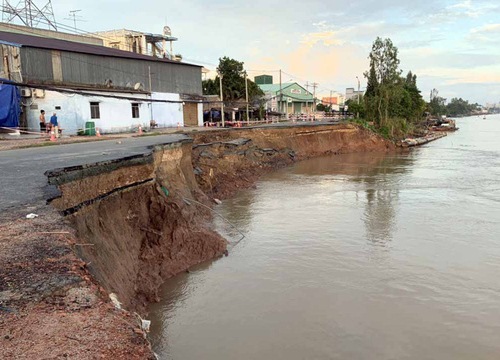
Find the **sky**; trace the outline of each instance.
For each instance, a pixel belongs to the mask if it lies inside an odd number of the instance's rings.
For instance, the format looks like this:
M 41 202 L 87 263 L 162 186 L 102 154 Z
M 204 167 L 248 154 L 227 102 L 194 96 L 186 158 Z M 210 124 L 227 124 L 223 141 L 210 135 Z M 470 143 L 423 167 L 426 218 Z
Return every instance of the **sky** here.
M 285 1 L 259 0 L 242 1 L 238 0 L 162 0 L 124 1 L 78 0 L 68 1 L 52 0 L 57 22 L 71 25 L 73 21 L 67 20 L 69 10 L 82 9 L 79 13 L 86 22 L 79 22 L 77 26 L 85 31 L 94 31 L 124 28 L 160 34 L 165 23 L 171 27 L 173 36 L 180 38 L 174 45 L 174 52 L 182 54 L 185 62 L 197 63 L 214 70 L 220 57 L 227 56 L 243 62 L 251 78 L 262 73 L 273 75 L 275 82 L 279 82 L 279 70 L 282 69 L 282 82 L 296 81 L 303 85 L 306 81 L 319 83 L 318 94 L 328 95 L 330 91 L 345 92 L 346 87 L 357 87 L 356 75 L 360 80 L 361 90 L 367 86 L 363 74 L 369 67 L 368 55 L 375 37 L 390 38 L 399 50 L 400 66 L 404 73 L 410 70 L 418 76 L 417 83 L 426 101 L 432 88 L 436 88 L 441 96 L 448 99 L 459 97 L 482 104 L 500 102 L 500 0 L 365 0 L 349 1 L 289 0 Z

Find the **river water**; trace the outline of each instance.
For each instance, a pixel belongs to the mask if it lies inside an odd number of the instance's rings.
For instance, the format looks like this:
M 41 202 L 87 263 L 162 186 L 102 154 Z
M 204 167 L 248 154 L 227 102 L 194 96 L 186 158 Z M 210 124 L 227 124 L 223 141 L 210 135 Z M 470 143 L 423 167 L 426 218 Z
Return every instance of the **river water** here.
M 163 301 L 151 307 L 153 348 L 162 359 L 452 359 L 500 359 L 500 116 L 489 115 L 485 121 L 479 117 L 458 119 L 460 131 L 403 155 L 360 154 L 333 156 L 305 161 L 262 178 L 254 189 L 244 191 L 216 208 L 244 234 L 245 238 L 230 250 L 230 256 L 197 267 L 168 281 L 163 288 Z M 239 234 L 219 218 L 216 226 L 230 241 L 238 241 Z

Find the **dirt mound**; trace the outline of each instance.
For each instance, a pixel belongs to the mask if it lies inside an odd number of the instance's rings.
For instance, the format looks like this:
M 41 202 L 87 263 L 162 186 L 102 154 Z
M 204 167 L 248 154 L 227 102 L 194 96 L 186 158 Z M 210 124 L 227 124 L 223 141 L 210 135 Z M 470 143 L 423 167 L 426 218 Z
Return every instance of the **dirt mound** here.
M 204 206 L 210 207 L 212 197 L 227 198 L 239 189 L 250 186 L 264 173 L 306 158 L 329 154 L 392 150 L 395 146 L 351 124 L 258 129 L 240 129 L 233 131 L 212 131 L 193 135 L 194 143 L 186 141 L 154 148 L 151 154 L 58 170 L 50 174 L 50 184 L 58 186 L 60 195 L 51 202 L 66 218 L 44 207 L 38 219 L 2 222 L 0 228 L 0 358 L 61 358 L 84 359 L 92 358 L 141 359 L 152 358 L 152 354 L 135 315 L 114 308 L 109 300 L 109 293 L 115 293 L 126 309 L 141 312 L 147 303 L 158 300 L 158 290 L 164 280 L 196 264 L 222 255 L 226 249 L 226 241 L 211 228 L 212 213 Z
M 73 250 L 78 247 L 78 242 L 74 235 L 74 230 L 55 212 L 45 209 L 37 219 L 29 220 L 24 218 L 4 223 L 0 226 L 0 315 L 0 359 L 33 359 L 64 358 L 79 359 L 102 358 L 145 359 L 151 358 L 151 351 L 135 318 L 128 313 L 115 310 L 108 302 L 107 295 L 102 288 L 95 283 L 86 268 L 86 264 L 76 257 Z
M 226 241 L 211 229 L 208 214 L 194 205 L 189 205 L 170 191 L 168 197 L 157 185 L 146 185 L 115 194 L 91 206 L 86 207 L 71 217 L 74 226 L 81 241 L 93 245 L 78 247 L 77 255 L 89 263 L 88 267 L 91 272 L 107 291 L 115 293 L 126 308 L 143 310 L 147 303 L 159 300 L 157 292 L 164 280 L 194 265 L 221 255 L 226 248 Z

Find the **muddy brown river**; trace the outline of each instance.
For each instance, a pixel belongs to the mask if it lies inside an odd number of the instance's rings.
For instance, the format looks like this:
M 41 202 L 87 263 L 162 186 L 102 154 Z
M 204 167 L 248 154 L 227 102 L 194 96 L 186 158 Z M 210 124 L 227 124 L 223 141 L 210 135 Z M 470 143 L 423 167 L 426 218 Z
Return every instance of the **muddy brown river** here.
M 230 250 L 230 256 L 197 267 L 168 281 L 162 289 L 163 302 L 151 306 L 149 317 L 152 321 L 151 342 L 160 359 L 190 360 L 195 359 L 457 359 L 500 359 L 500 115 L 490 115 L 484 120 L 480 117 L 458 119 L 459 131 L 404 155 L 357 154 L 327 157 L 305 161 L 262 178 L 255 189 L 246 190 L 215 208 L 246 236 Z M 216 227 L 231 241 L 236 243 L 241 235 L 221 219 L 216 219 Z

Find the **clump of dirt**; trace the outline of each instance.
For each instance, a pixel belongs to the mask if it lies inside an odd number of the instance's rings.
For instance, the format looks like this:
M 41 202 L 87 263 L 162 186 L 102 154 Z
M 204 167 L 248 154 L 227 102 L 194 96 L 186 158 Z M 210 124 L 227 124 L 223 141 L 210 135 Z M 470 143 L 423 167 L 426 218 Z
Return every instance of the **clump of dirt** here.
M 359 152 L 383 152 L 395 150 L 395 145 L 366 130 L 350 124 L 339 125 L 305 126 L 297 126 L 284 128 L 248 129 L 240 129 L 233 131 L 213 131 L 209 133 L 192 134 L 194 141 L 192 156 L 194 173 L 201 189 L 210 196 L 223 199 L 231 196 L 240 189 L 250 187 L 263 174 L 304 159 L 331 154 L 337 154 Z
M 142 186 L 110 196 L 99 202 L 80 211 L 70 218 L 81 242 L 93 245 L 77 248 L 77 254 L 88 263 L 89 270 L 108 292 L 116 293 L 120 301 L 129 309 L 143 310 L 148 303 L 159 301 L 158 290 L 160 286 L 166 279 L 183 271 L 196 264 L 222 255 L 226 247 L 226 241 L 218 234 L 211 229 L 210 218 L 205 210 L 171 192 L 167 195 L 162 191 L 160 186 L 155 184 Z
M 86 263 L 75 256 L 74 249 L 79 246 L 73 229 L 55 212 L 45 208 L 37 212 L 39 217 L 35 219 L 20 218 L 8 221 L 3 221 L 0 225 L 0 316 L 0 359 L 26 359 L 65 358 L 78 359 L 101 358 L 153 359 L 152 352 L 136 319 L 127 312 L 115 310 L 109 303 L 104 289 L 96 284 L 87 270 Z
M 194 134 L 194 145 L 187 142 L 156 148 L 151 157 L 138 160 L 133 172 L 130 166 L 113 163 L 86 165 L 81 174 L 75 167 L 69 175 L 62 170 L 53 184 L 58 184 L 62 196 L 52 203 L 63 213 L 70 215 L 65 218 L 45 207 L 39 211 L 40 218 L 0 221 L 0 358 L 58 358 L 87 359 L 91 358 L 148 359 L 154 357 L 136 316 L 125 311 L 115 309 L 109 300 L 109 293 L 115 293 L 126 309 L 142 312 L 148 302 L 159 301 L 158 290 L 164 280 L 201 262 L 221 256 L 226 250 L 226 241 L 211 228 L 212 214 L 203 205 L 210 206 L 210 197 L 227 198 L 239 189 L 249 187 L 264 173 L 306 158 L 329 154 L 393 150 L 393 145 L 353 125 L 330 125 L 209 132 Z

